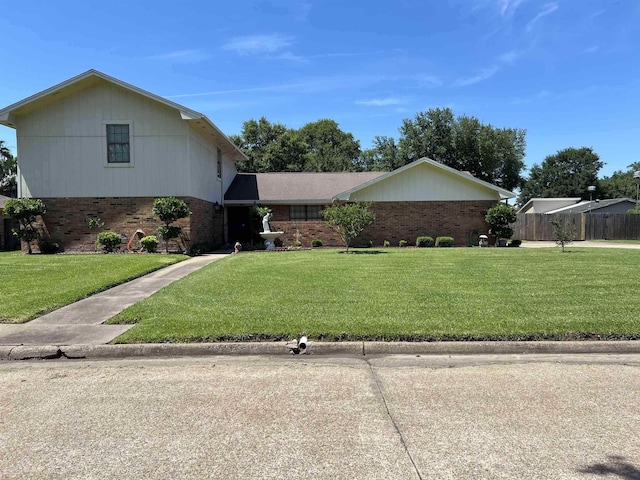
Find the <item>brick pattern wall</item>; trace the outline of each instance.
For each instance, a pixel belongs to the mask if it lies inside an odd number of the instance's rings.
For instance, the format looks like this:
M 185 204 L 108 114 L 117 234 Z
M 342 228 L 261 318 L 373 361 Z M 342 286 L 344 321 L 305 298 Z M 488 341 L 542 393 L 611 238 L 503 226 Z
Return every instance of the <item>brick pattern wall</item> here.
M 428 235 L 434 238 L 438 236 L 452 236 L 456 246 L 465 246 L 469 244 L 469 235 L 474 229 L 480 234 L 487 234 L 488 226 L 484 219 L 487 210 L 497 202 L 493 201 L 458 201 L 440 202 L 381 202 L 374 204 L 373 208 L 376 215 L 376 222 L 362 234 L 358 243 L 364 246 L 370 239 L 374 246 L 382 246 L 386 239 L 393 246 L 398 246 L 399 240 L 406 240 L 409 245 L 414 245 L 418 236 Z M 281 230 L 285 232 L 280 238 L 286 246 L 292 245 L 295 240 L 296 228 L 300 233 L 303 246 L 310 246 L 313 239 L 317 238 L 321 240 L 324 246 L 341 246 L 342 242 L 338 235 L 330 229 L 321 220 L 305 221 L 289 221 L 289 205 L 267 205 L 272 209 L 273 215 L 271 222 L 272 230 Z
M 108 230 L 121 234 L 124 238 L 121 249 L 125 249 L 127 242 L 139 229 L 146 235 L 154 235 L 161 224 L 152 213 L 154 197 L 97 197 L 95 198 L 43 198 L 47 211 L 39 225 L 42 232 L 53 240 L 61 244 L 66 252 L 94 252 L 97 233 Z M 174 224 L 182 227 L 184 235 L 191 240 L 191 244 L 207 241 L 223 242 L 223 214 L 215 212 L 214 205 L 209 202 L 189 197 L 183 199 L 192 211 L 190 218 L 180 220 Z M 90 230 L 87 224 L 88 217 L 98 217 L 104 222 L 104 226 L 98 229 Z

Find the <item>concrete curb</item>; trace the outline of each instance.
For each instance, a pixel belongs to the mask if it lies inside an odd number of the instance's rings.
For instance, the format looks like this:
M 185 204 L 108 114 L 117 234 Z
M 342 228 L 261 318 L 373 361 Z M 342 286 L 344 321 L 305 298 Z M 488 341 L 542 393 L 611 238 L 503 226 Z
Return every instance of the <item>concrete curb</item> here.
M 561 341 L 519 342 L 506 342 L 310 342 L 306 353 L 297 356 L 302 357 L 306 355 L 339 356 L 423 355 L 441 355 L 560 354 L 640 354 L 640 341 L 587 341 L 565 342 Z M 0 346 L 0 360 L 66 359 L 116 359 L 150 357 L 174 357 L 232 355 L 252 355 L 291 356 L 289 349 L 285 346 L 285 342 L 248 342 L 240 343 L 144 344 L 104 345 L 36 346 Z

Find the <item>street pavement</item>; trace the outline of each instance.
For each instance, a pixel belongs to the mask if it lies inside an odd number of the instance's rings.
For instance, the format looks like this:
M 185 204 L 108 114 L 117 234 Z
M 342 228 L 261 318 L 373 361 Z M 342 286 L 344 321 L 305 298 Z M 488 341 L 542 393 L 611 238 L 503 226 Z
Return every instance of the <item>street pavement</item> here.
M 100 479 L 123 478 L 168 479 L 220 478 L 231 479 L 301 478 L 328 479 L 525 479 L 640 478 L 640 355 L 399 355 L 368 357 L 313 357 L 225 356 L 101 361 L 71 360 L 0 362 L 0 479 Z

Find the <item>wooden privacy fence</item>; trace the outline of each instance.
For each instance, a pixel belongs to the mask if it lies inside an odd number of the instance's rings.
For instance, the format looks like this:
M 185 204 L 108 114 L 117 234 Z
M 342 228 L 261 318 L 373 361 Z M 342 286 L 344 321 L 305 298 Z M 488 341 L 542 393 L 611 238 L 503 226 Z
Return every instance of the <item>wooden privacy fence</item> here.
M 640 240 L 640 214 L 610 213 L 575 213 L 573 214 L 518 214 L 517 222 L 513 225 L 515 238 L 523 240 L 555 240 L 551 221 L 557 219 L 564 224 L 569 223 L 573 224 L 576 230 L 576 240 L 594 240 L 598 239 L 617 240 Z

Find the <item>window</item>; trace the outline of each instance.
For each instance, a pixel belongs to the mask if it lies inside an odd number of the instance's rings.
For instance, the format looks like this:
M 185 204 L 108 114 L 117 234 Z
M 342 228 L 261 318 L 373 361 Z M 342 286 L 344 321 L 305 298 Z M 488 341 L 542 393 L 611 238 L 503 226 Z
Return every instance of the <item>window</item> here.
M 112 164 L 126 164 L 130 163 L 130 147 L 129 124 L 106 124 L 107 144 L 107 163 Z
M 217 148 L 217 177 L 220 178 L 222 177 L 222 153 L 220 148 Z
M 320 205 L 290 205 L 290 220 L 300 220 L 304 221 L 311 220 L 321 220 L 322 218 L 320 212 L 324 207 Z

